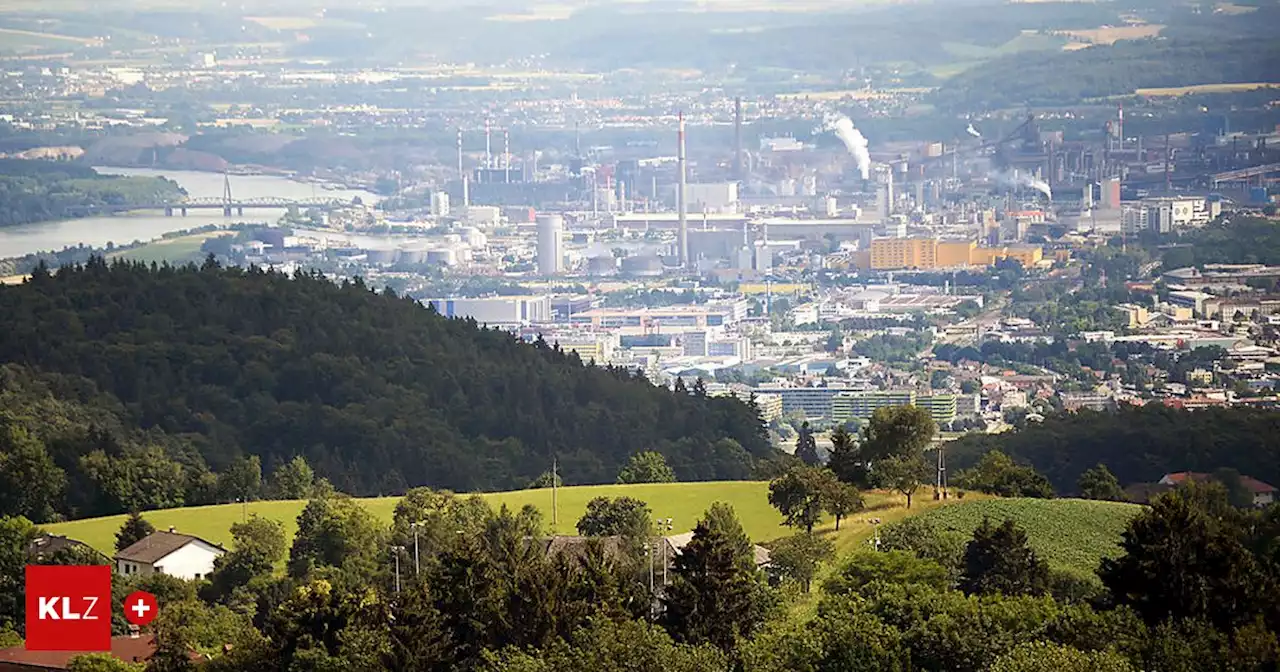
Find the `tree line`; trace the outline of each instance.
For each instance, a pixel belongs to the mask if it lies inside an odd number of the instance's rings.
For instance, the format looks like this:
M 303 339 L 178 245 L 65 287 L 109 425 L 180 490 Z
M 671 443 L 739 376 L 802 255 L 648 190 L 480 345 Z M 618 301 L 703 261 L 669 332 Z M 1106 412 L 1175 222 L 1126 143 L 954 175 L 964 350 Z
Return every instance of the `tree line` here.
M 84 215 L 89 208 L 176 201 L 186 194 L 176 183 L 164 178 L 105 176 L 88 167 L 62 162 L 13 159 L 0 159 L 0 227 L 25 224 Z
M 98 260 L 50 273 L 38 268 L 27 284 L 0 289 L 0 312 L 9 318 L 0 338 L 0 393 L 12 402 L 0 415 L 0 459 L 22 466 L 22 503 L 10 503 L 1 513 L 22 513 L 38 520 L 129 511 L 256 495 L 243 483 L 267 477 L 299 456 L 339 491 L 357 495 L 396 493 L 423 484 L 465 491 L 524 488 L 556 461 L 565 483 L 612 483 L 633 455 L 656 451 L 680 481 L 746 479 L 775 456 L 754 408 L 732 397 L 708 397 L 700 384 L 673 393 L 625 370 L 591 366 L 544 343 L 524 344 L 506 332 L 481 328 L 470 320 L 449 320 L 405 297 L 371 291 L 359 279 L 338 284 L 316 273 L 288 277 L 255 269 L 223 269 L 214 262 L 175 269 Z
M 704 513 L 683 549 L 655 551 L 658 532 L 645 502 L 623 497 L 594 499 L 576 526 L 583 538 L 550 538 L 536 508 L 491 510 L 481 499 L 418 487 L 397 503 L 390 526 L 380 524 L 357 501 L 330 493 L 310 500 L 297 519 L 297 536 L 289 543 L 279 522 L 254 516 L 231 527 L 235 543 L 204 580 L 187 581 L 164 575 L 113 577 L 114 632 L 127 632 L 119 604 L 133 589 L 153 592 L 162 607 L 153 625 L 157 651 L 146 663 L 124 663 L 97 656 L 77 664 L 98 672 L 184 672 L 201 670 L 302 670 L 539 672 L 578 669 L 609 672 L 855 670 L 898 672 L 1012 672 L 1261 671 L 1274 669 L 1280 658 L 1276 635 L 1280 611 L 1272 597 L 1280 587 L 1280 504 L 1261 512 L 1233 508 L 1220 486 L 1191 484 L 1162 496 L 1129 523 L 1118 555 L 1099 564 L 1096 582 L 1049 568 L 1014 521 L 985 520 L 969 534 L 942 531 L 922 517 L 884 526 L 873 545 L 850 552 L 820 582 L 817 611 L 801 610 L 802 591 L 817 575 L 793 562 L 811 542 L 806 532 L 773 543 L 773 565 L 761 570 L 732 507 L 718 502 Z M 39 531 L 23 518 L 1 518 L 0 534 L 0 640 L 13 645 L 21 638 L 23 599 L 20 576 L 26 545 Z M 144 516 L 133 516 L 121 527 L 116 546 L 122 548 L 151 531 Z M 70 549 L 43 563 L 101 562 L 84 549 Z
M 1280 417 L 1273 410 L 1241 407 L 1214 408 L 1192 411 L 1173 409 L 1157 403 L 1140 407 L 1124 406 L 1112 412 L 1082 411 L 1047 415 L 1042 422 L 1028 423 L 1020 429 L 998 434 L 969 434 L 953 442 L 947 448 L 949 467 L 958 468 L 970 467 L 994 449 L 1044 474 L 1059 492 L 1076 492 L 1077 481 L 1086 470 L 1103 463 L 1123 485 L 1155 482 L 1167 473 L 1186 471 L 1210 473 L 1226 467 L 1271 484 L 1280 483 Z

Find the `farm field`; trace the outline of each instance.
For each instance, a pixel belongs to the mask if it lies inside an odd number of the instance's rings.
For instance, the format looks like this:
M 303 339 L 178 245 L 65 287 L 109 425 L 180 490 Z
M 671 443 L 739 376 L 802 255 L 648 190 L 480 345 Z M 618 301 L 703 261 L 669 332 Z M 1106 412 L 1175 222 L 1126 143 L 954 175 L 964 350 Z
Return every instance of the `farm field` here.
M 924 517 L 942 528 L 968 535 L 988 516 L 994 525 L 1010 518 L 1026 531 L 1029 544 L 1054 567 L 1092 575 L 1102 557 L 1113 557 L 1119 553 L 1121 536 L 1131 518 L 1142 510 L 1138 504 L 1071 499 L 991 499 L 982 501 L 966 501 L 957 505 L 944 507 L 924 513 Z
M 1071 36 L 1090 44 L 1109 45 L 1121 40 L 1134 40 L 1154 37 L 1158 36 L 1165 26 L 1160 24 L 1134 24 L 1136 25 L 1110 26 L 1089 29 L 1060 31 L 1065 35 Z
M 1253 83 L 1225 83 L 1194 85 L 1178 87 L 1150 88 L 1136 89 L 1136 95 L 1155 97 L 1162 96 L 1178 96 L 1192 94 L 1227 93 L 1265 89 L 1280 88 L 1280 83 L 1270 83 L 1257 82 Z
M 195 234 L 174 238 L 156 240 L 139 247 L 110 254 L 108 258 L 159 264 L 167 262 L 173 266 L 199 260 L 201 255 L 201 247 L 205 240 L 220 235 L 230 235 L 225 232 Z

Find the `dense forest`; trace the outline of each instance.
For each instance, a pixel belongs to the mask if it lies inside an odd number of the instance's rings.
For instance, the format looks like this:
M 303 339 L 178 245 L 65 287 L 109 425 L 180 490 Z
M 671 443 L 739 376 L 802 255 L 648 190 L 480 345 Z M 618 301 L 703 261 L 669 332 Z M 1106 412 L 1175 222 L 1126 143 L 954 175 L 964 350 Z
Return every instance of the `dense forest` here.
M 1270 36 L 1230 40 L 1178 39 L 1155 39 L 1118 42 L 1111 46 L 1099 46 L 1068 52 L 1049 51 L 1011 55 L 983 64 L 950 79 L 933 97 L 938 106 L 963 111 L 990 110 L 1030 105 L 1078 104 L 1083 99 L 1132 94 L 1138 88 L 1165 87 L 1234 82 L 1269 82 L 1280 69 L 1280 45 Z
M 99 174 L 92 168 L 61 162 L 9 159 L 0 159 L 0 227 L 38 222 L 84 215 L 95 207 L 176 201 L 185 194 L 177 184 L 164 178 L 107 176 Z
M 742 479 L 751 475 L 754 463 L 773 454 L 754 409 L 733 398 L 708 398 L 696 384 L 684 395 L 659 388 L 627 371 L 590 366 L 541 342 L 527 345 L 503 331 L 481 329 L 473 321 L 447 320 L 408 298 L 371 292 L 360 280 L 339 285 L 316 273 L 288 277 L 255 269 L 223 268 L 214 263 L 178 268 L 106 263 L 99 258 L 49 274 L 39 267 L 27 284 L 0 289 L 0 309 L 7 326 L 0 334 L 0 362 L 22 366 L 8 375 L 10 392 L 28 409 L 26 433 L 35 437 L 72 482 L 116 483 L 112 476 L 165 457 L 177 466 L 154 477 L 158 485 L 207 480 L 202 469 L 220 473 L 241 468 L 246 457 L 255 456 L 266 473 L 300 455 L 341 491 L 363 495 L 398 492 L 422 484 L 467 491 L 524 487 L 557 460 L 566 483 L 611 483 L 631 454 L 652 449 L 663 453 L 679 480 Z M 128 496 L 89 501 L 80 487 L 69 487 L 70 501 L 52 498 L 55 512 L 82 515 L 131 508 Z M 34 471 L 50 471 L 36 448 L 26 448 Z M 174 495 L 144 505 L 182 504 Z M 43 408 L 72 409 L 49 416 Z M 185 493 L 209 491 L 208 483 Z
M 1045 474 L 1059 492 L 1074 492 L 1080 474 L 1099 463 L 1105 464 L 1123 485 L 1154 482 L 1167 473 L 1183 471 L 1211 472 L 1226 467 L 1272 484 L 1280 483 L 1280 415 L 1271 409 L 1217 408 L 1193 411 L 1175 410 L 1156 403 L 1141 407 L 1126 407 L 1112 413 L 1084 412 L 1048 415 L 1043 422 L 1031 423 L 1021 430 L 989 435 L 970 434 L 948 445 L 948 454 L 958 468 L 974 465 L 988 450 L 997 449 Z

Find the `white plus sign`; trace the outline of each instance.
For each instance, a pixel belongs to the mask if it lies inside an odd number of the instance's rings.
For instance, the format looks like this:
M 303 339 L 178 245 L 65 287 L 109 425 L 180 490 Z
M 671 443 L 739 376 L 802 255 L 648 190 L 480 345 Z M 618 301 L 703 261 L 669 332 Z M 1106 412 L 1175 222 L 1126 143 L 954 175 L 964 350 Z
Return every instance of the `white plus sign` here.
M 137 614 L 138 618 L 143 618 L 145 615 L 151 608 L 143 599 L 139 599 L 137 603 L 130 608 Z

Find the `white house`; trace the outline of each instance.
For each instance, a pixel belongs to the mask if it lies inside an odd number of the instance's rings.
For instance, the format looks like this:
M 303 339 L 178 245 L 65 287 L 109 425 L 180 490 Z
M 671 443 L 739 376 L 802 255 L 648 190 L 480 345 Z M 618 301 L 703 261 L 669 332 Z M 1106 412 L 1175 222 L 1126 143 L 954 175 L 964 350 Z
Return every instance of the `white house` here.
M 172 527 L 167 531 L 157 531 L 117 553 L 115 560 L 117 573 L 122 576 L 145 575 L 156 573 L 165 574 L 188 580 L 207 578 L 213 570 L 214 560 L 226 553 L 224 548 L 194 536 L 177 533 Z

